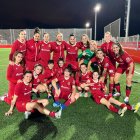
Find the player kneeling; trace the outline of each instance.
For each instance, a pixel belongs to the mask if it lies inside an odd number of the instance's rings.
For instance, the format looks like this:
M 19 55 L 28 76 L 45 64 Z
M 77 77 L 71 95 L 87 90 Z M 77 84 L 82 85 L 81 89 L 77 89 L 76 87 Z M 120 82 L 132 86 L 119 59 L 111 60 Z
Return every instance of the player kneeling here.
M 123 114 L 127 111 L 127 107 L 126 104 L 122 103 L 115 99 L 110 95 L 106 95 L 105 92 L 105 90 L 106 88 L 102 82 L 98 80 L 99 76 L 98 72 L 93 72 L 93 78 L 88 81 L 87 86 L 91 87 L 90 88 L 91 93 L 94 99 L 97 104 L 101 104 L 106 105 L 108 109 L 116 113 L 118 113 L 121 117 L 125 115 Z M 120 107 L 122 109 L 119 109 L 112 105 L 113 104 L 114 104 Z
M 79 93 L 76 93 L 75 81 L 74 79 L 71 75 L 71 70 L 69 68 L 65 68 L 64 73 L 64 75 L 59 76 L 61 77 L 55 78 L 52 82 L 52 84 L 54 88 L 54 91 L 53 91 L 55 102 L 53 104 L 54 107 L 59 107 L 59 106 L 63 109 L 64 109 L 71 104 L 76 101 L 79 97 Z M 59 101 L 60 99 L 64 99 L 65 101 L 64 105 L 63 103 L 62 105 Z
M 52 110 L 52 112 L 45 108 L 48 104 L 49 103 L 47 99 L 36 100 L 32 100 L 31 97 L 32 86 L 31 82 L 32 78 L 32 73 L 31 71 L 27 71 L 24 73 L 23 82 L 17 84 L 15 88 L 15 92 L 12 102 L 11 100 L 11 105 L 9 111 L 4 114 L 7 116 L 12 115 L 13 113 L 14 106 L 16 106 L 17 110 L 20 112 L 25 112 L 25 119 L 28 119 L 29 113 L 30 115 L 32 111 L 33 112 L 34 109 L 38 110 L 39 112 L 48 116 L 53 117 L 60 118 L 61 116 L 61 110 L 57 111 L 59 112 L 53 112 Z

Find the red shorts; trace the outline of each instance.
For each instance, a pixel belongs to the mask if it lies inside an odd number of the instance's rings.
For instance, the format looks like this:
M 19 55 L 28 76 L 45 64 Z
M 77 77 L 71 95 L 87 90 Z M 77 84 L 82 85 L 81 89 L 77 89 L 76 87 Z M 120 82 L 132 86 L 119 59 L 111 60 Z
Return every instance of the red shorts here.
M 109 77 L 114 77 L 115 73 L 115 69 L 109 69 L 108 71 Z
M 61 92 L 59 98 L 60 99 L 68 100 L 71 96 L 71 93 Z
M 18 102 L 16 103 L 16 107 L 19 112 L 23 112 L 27 111 L 26 106 L 27 103 L 36 102 L 39 100 L 32 100 L 29 102 Z
M 108 101 L 112 96 L 110 95 L 100 94 L 96 94 L 98 95 L 94 95 L 94 99 L 97 104 L 101 104 L 101 102 L 100 102 L 102 98 L 104 98 Z
M 118 65 L 117 70 L 116 68 L 116 73 L 124 74 L 122 73 L 126 72 L 126 74 L 129 74 L 129 68 L 125 65 Z M 135 74 L 134 73 L 135 66 L 134 66 L 131 74 Z

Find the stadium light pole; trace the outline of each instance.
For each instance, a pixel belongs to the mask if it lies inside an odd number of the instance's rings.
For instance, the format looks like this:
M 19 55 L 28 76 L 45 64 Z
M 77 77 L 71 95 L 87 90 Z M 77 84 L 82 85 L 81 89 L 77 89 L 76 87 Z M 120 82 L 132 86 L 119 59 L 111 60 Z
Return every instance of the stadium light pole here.
M 101 4 L 96 4 L 95 8 L 94 6 L 95 18 L 95 22 L 94 35 L 94 40 L 96 40 L 96 36 L 97 26 L 97 14 L 100 10 L 101 8 Z
M 86 22 L 85 26 L 86 28 L 86 33 L 87 35 L 87 30 L 90 26 L 90 22 Z

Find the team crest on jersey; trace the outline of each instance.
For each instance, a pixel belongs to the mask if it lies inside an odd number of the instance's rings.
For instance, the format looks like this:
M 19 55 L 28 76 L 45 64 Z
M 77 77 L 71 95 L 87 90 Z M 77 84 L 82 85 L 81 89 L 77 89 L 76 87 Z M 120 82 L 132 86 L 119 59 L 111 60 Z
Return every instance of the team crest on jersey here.
M 40 79 L 37 79 L 37 82 L 40 82 Z
M 128 56 L 126 59 L 126 62 L 130 62 L 130 58 Z
M 32 49 L 34 46 L 31 46 Z
M 110 65 L 107 63 L 106 62 L 105 67 L 108 67 Z

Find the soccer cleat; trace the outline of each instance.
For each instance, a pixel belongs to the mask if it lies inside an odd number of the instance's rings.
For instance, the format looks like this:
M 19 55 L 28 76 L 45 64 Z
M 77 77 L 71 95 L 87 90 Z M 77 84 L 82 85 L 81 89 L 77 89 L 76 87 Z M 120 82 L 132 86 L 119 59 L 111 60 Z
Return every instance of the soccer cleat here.
M 127 104 L 129 104 L 129 97 L 125 97 L 124 102 Z
M 123 117 L 125 112 L 127 111 L 127 107 L 126 106 L 121 109 L 119 109 L 118 114 L 122 117 Z
M 61 105 L 61 103 L 57 101 L 53 103 L 53 107 L 60 107 Z
M 114 92 L 116 93 L 113 93 L 113 97 L 118 97 L 122 95 L 118 92 Z
M 27 119 L 28 119 L 31 114 L 31 112 L 27 111 L 25 111 L 24 115 L 26 120 Z
M 67 107 L 66 106 L 65 104 L 61 104 L 60 106 L 61 110 L 63 110 Z
M 140 106 L 140 102 L 139 102 L 135 105 L 134 109 L 134 113 L 135 113 L 139 110 Z
M 55 118 L 60 119 L 62 114 L 62 110 L 61 109 L 55 113 Z

